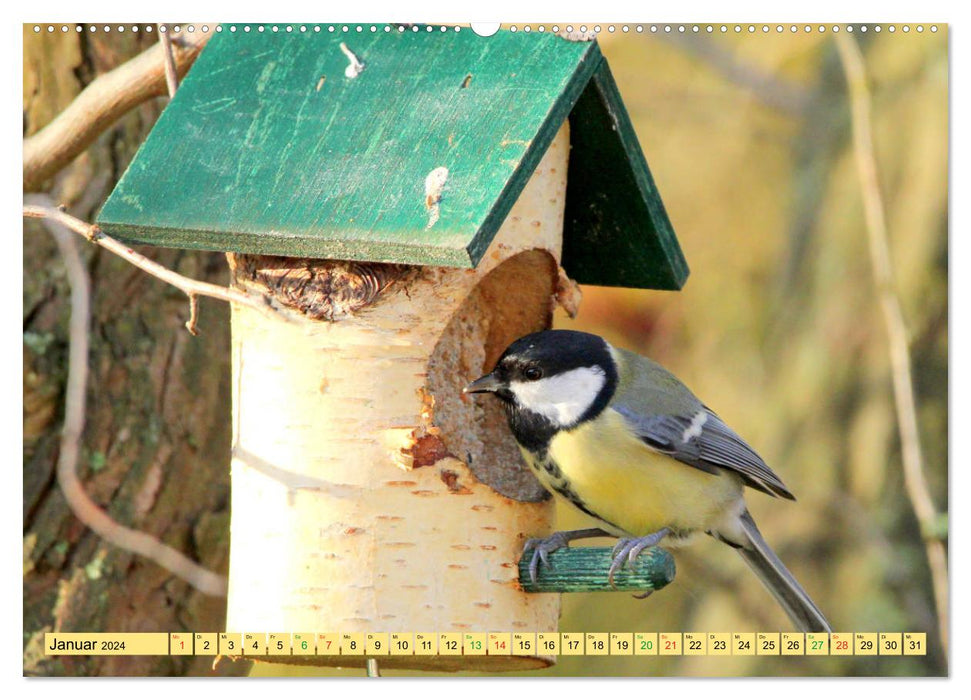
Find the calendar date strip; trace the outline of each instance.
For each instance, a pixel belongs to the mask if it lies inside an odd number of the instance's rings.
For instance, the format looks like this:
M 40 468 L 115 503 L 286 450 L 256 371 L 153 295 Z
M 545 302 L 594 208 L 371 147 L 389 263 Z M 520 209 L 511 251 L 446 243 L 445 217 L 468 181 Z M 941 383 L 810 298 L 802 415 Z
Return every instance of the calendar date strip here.
M 750 632 L 721 633 L 697 632 L 672 633 L 638 632 L 583 633 L 579 632 L 514 632 L 268 633 L 183 632 L 179 633 L 61 633 L 45 633 L 44 651 L 47 656 L 128 656 L 141 655 L 160 656 L 177 655 L 249 657 L 304 656 L 350 656 L 369 657 L 396 656 L 819 656 L 850 655 L 892 656 L 927 655 L 927 634 L 912 632 L 844 632 L 830 633 Z

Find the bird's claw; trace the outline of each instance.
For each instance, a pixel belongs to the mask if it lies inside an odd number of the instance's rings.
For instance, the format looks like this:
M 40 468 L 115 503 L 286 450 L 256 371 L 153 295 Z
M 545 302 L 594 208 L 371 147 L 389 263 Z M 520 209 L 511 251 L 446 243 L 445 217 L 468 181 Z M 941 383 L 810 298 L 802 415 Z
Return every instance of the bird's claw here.
M 540 564 L 545 566 L 552 570 L 553 566 L 549 559 L 549 554 L 568 545 L 569 541 L 562 532 L 557 532 L 545 538 L 532 538 L 526 541 L 523 551 L 524 555 L 531 550 L 533 551 L 529 566 L 530 582 L 535 585 Z
M 621 538 L 614 547 L 612 553 L 613 559 L 608 572 L 608 580 L 612 588 L 616 588 L 614 581 L 615 574 L 626 566 L 634 571 L 636 559 L 646 549 L 654 546 L 670 533 L 670 529 L 664 528 L 641 538 Z M 653 591 L 648 591 L 643 595 L 634 597 L 641 598 L 647 598 Z

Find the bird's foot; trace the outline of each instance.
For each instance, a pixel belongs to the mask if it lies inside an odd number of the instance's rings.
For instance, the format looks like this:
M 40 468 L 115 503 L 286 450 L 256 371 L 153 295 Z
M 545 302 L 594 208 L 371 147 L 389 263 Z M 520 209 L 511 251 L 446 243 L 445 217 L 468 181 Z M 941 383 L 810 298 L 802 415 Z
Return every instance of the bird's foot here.
M 535 585 L 540 564 L 552 569 L 553 567 L 547 556 L 552 553 L 569 545 L 571 532 L 556 532 L 545 538 L 532 538 L 527 540 L 524 546 L 523 555 L 532 550 L 532 556 L 529 567 L 530 581 Z
M 611 586 L 615 588 L 614 575 L 626 566 L 633 570 L 635 566 L 635 561 L 642 551 L 659 543 L 663 538 L 672 533 L 668 527 L 640 538 L 621 538 L 613 549 L 613 560 L 608 573 L 608 580 Z M 643 595 L 634 597 L 645 598 L 653 591 L 650 591 Z

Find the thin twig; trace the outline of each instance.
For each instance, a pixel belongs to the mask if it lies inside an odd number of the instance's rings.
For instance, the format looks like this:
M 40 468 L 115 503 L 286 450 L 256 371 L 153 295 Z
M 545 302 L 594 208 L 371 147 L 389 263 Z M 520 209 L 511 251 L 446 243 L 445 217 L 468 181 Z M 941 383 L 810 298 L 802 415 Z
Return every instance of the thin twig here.
M 191 293 L 188 296 L 190 307 L 190 319 L 184 324 L 189 333 L 194 336 L 198 335 L 197 321 L 198 317 L 198 295 Z
M 925 476 L 910 361 L 907 330 L 900 302 L 895 290 L 890 255 L 885 211 L 878 179 L 871 124 L 870 97 L 862 54 L 856 41 L 850 35 L 838 34 L 835 38 L 846 76 L 851 105 L 854 147 L 864 206 L 871 262 L 875 285 L 887 330 L 898 426 L 901 444 L 905 488 L 920 525 L 934 587 L 934 596 L 942 644 L 946 654 L 948 643 L 948 582 L 946 549 L 937 531 L 939 517 Z
M 157 25 L 158 29 L 158 34 L 163 50 L 163 54 L 166 83 L 170 99 L 173 98 L 178 88 L 178 81 L 177 70 L 170 36 L 165 25 Z
M 245 306 L 264 313 L 268 311 L 268 307 L 253 297 L 240 291 L 188 278 L 174 272 L 136 252 L 122 243 L 104 234 L 96 225 L 87 223 L 55 207 L 33 204 L 25 204 L 23 208 L 23 216 L 52 220 L 119 256 L 155 277 L 179 289 L 189 297 L 191 327 L 187 326 L 191 333 L 195 328 L 195 303 L 192 299 L 197 296 L 206 296 Z
M 227 593 L 227 578 L 208 570 L 146 533 L 131 529 L 117 523 L 92 501 L 85 491 L 76 471 L 84 425 L 88 368 L 90 303 L 90 282 L 73 237 L 61 221 L 48 217 L 42 223 L 53 236 L 64 260 L 71 291 L 71 311 L 69 329 L 69 361 L 65 397 L 65 411 L 57 467 L 58 482 L 70 508 L 77 518 L 106 541 L 120 548 L 150 559 L 202 592 L 212 596 L 225 597 Z M 44 195 L 31 195 L 30 200 L 39 202 L 34 208 L 51 208 L 52 200 Z
M 164 64 L 164 47 L 160 43 L 93 81 L 53 120 L 41 130 L 23 141 L 23 191 L 36 191 L 50 178 L 79 154 L 120 117 L 136 106 L 150 99 L 167 94 Z M 184 33 L 174 45 L 174 58 L 178 74 L 184 75 L 214 31 Z

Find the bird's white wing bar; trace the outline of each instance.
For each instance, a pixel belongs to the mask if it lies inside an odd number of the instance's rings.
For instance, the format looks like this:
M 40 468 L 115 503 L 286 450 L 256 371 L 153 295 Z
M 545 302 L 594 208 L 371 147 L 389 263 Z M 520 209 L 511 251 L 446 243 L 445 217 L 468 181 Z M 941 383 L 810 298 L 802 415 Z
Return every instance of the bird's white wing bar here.
M 713 412 L 705 406 L 692 416 L 668 415 L 645 415 L 617 400 L 611 407 L 623 416 L 642 440 L 650 447 L 684 463 L 714 474 L 720 468 L 731 469 L 743 477 L 747 485 L 772 495 L 793 499 L 792 495 L 779 478 L 751 448 Z
M 702 435 L 704 425 L 708 419 L 709 413 L 705 410 L 699 410 L 692 419 L 690 425 L 685 430 L 682 435 L 682 441 L 687 442 Z

